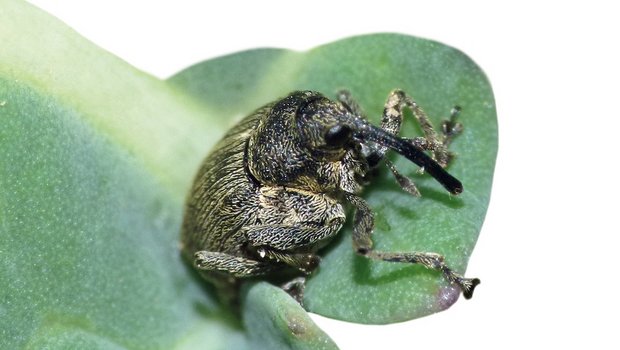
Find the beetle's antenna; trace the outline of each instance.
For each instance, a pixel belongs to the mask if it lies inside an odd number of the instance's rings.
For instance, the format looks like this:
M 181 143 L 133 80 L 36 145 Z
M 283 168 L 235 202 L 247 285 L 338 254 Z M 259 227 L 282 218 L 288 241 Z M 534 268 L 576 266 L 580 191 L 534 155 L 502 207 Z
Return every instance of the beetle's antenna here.
M 422 150 L 416 146 L 383 130 L 366 122 L 362 127 L 359 127 L 358 137 L 364 140 L 375 142 L 388 147 L 394 150 L 422 168 L 436 180 L 453 195 L 457 195 L 461 193 L 463 189 L 461 182 L 446 171 L 436 162 Z

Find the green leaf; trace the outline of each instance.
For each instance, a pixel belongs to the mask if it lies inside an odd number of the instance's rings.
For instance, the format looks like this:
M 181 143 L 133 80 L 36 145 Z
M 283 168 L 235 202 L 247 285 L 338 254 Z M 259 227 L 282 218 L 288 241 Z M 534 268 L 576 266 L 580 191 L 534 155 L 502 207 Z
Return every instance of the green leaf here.
M 397 167 L 406 175 L 415 178 L 422 192 L 422 198 L 414 198 L 402 191 L 386 168 L 363 195 L 375 212 L 376 225 L 373 238 L 377 251 L 432 251 L 445 255 L 447 263 L 458 271 L 464 271 L 480 230 L 488 204 L 497 147 L 497 128 L 494 101 L 491 88 L 483 72 L 465 55 L 454 49 L 435 42 L 402 35 L 380 34 L 350 38 L 317 48 L 305 53 L 271 49 L 247 51 L 197 64 L 171 78 L 170 82 L 217 110 L 223 116 L 236 120 L 262 104 L 299 89 L 312 89 L 333 95 L 339 89 L 348 89 L 375 123 L 379 123 L 386 97 L 393 88 L 400 88 L 412 95 L 438 127 L 456 104 L 463 109 L 459 117 L 466 129 L 450 146 L 457 156 L 449 171 L 463 182 L 465 190 L 458 198 L 451 196 L 429 177 L 417 175 L 417 169 L 405 159 L 392 155 Z M 408 320 L 446 309 L 456 301 L 459 295 L 459 289 L 446 284 L 440 273 L 426 270 L 422 267 L 383 262 L 370 261 L 356 255 L 351 248 L 350 225 L 345 228 L 341 238 L 327 249 L 319 271 L 307 283 L 305 304 L 309 310 L 332 318 L 363 323 L 388 323 Z M 402 134 L 410 137 L 420 135 L 412 116 L 407 114 Z
M 265 349 L 274 350 L 278 349 L 321 350 L 335 349 L 336 347 L 332 340 L 321 330 L 316 327 L 306 312 L 300 312 L 300 305 L 281 289 L 264 282 L 260 282 L 247 289 L 245 301 L 244 323 L 248 332 L 248 338 L 252 349 Z M 269 320 L 265 318 L 265 314 L 274 314 Z
M 49 348 L 206 349 L 255 348 L 246 334 L 242 323 L 215 302 L 211 292 L 180 259 L 177 242 L 184 198 L 196 168 L 207 150 L 225 128 L 204 116 L 217 115 L 159 80 L 140 72 L 88 42 L 58 21 L 23 2 L 3 2 L 0 18 L 0 41 L 4 44 L 0 62 L 0 227 L 0 336 L 3 348 Z M 248 316 L 253 322 L 304 318 L 306 314 L 298 304 L 281 309 L 287 302 L 275 286 L 261 287 L 276 294 L 258 315 Z M 304 322 L 307 336 L 297 337 L 279 323 L 270 328 L 270 335 L 298 347 L 326 337 L 311 322 Z M 246 314 L 251 315 L 253 302 L 249 302 Z
M 164 82 L 141 72 L 85 40 L 52 17 L 23 2 L 3 1 L 0 17 L 0 40 L 3 44 L 0 67 L 0 338 L 6 348 L 106 348 L 151 349 L 336 348 L 332 341 L 310 321 L 303 309 L 278 288 L 262 282 L 247 287 L 241 321 L 216 302 L 212 291 L 180 258 L 177 245 L 184 198 L 200 162 L 223 132 L 250 111 L 295 89 L 315 89 L 331 95 L 339 88 L 348 88 L 376 123 L 387 95 L 394 88 L 402 88 L 413 96 L 436 123 L 455 105 L 461 106 L 465 132 L 453 143 L 457 158 L 449 170 L 464 183 L 465 193 L 453 198 L 404 159 L 392 156 L 400 170 L 418 181 L 424 196 L 420 199 L 405 195 L 384 170 L 363 195 L 376 213 L 375 248 L 388 251 L 428 250 L 443 253 L 448 263 L 463 272 L 486 212 L 497 145 L 494 102 L 489 84 L 480 69 L 460 52 L 437 43 L 406 36 L 386 34 L 352 38 L 302 53 L 273 49 L 248 51 L 204 62 Z M 436 273 L 413 266 L 367 261 L 352 253 L 349 226 L 326 252 L 320 269 L 308 282 L 305 304 L 312 311 L 332 317 L 366 323 L 383 323 L 410 319 L 444 309 L 456 301 L 457 292 Z M 402 132 L 409 137 L 419 132 L 409 117 Z

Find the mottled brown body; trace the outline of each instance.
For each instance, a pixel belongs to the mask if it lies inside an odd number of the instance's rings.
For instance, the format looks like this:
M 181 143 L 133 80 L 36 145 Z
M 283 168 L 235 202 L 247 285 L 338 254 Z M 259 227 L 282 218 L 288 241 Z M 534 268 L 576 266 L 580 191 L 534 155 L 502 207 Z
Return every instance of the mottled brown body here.
M 468 298 L 479 280 L 463 278 L 444 265 L 442 257 L 434 253 L 383 253 L 372 250 L 371 234 L 373 225 L 372 213 L 364 201 L 357 196 L 366 180 L 367 172 L 381 161 L 388 148 L 394 149 L 422 167 L 452 193 L 457 195 L 462 190 L 461 183 L 443 170 L 450 158 L 447 146 L 451 137 L 460 131 L 460 125 L 451 121 L 444 123 L 442 135 L 437 135 L 422 111 L 403 91 L 394 90 L 386 103 L 381 128 L 373 127 L 347 92 L 341 92 L 338 101 L 333 101 L 316 92 L 307 91 L 295 92 L 285 98 L 265 106 L 244 119 L 227 133 L 211 152 L 199 171 L 187 202 L 182 231 L 183 252 L 208 279 L 216 283 L 220 289 L 230 293 L 240 278 L 293 270 L 307 274 L 317 267 L 320 260 L 316 253 L 336 235 L 346 219 L 343 204 L 348 203 L 356 207 L 353 241 L 356 252 L 370 258 L 423 264 L 443 272 L 450 281 L 459 284 Z M 424 137 L 408 140 L 397 137 L 404 107 L 410 107 L 426 133 Z M 420 194 L 411 181 L 398 173 L 394 167 L 386 161 L 403 189 L 413 194 Z M 431 151 L 431 158 L 421 150 Z

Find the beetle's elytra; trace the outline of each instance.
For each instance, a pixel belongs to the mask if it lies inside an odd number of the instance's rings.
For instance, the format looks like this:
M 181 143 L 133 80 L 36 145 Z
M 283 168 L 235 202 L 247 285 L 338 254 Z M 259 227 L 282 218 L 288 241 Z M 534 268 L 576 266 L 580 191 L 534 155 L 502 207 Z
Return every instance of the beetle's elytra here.
M 314 91 L 298 91 L 257 110 L 231 129 L 217 144 L 201 166 L 187 202 L 182 230 L 183 252 L 203 275 L 223 290 L 236 285 L 241 278 L 294 270 L 301 275 L 308 274 L 321 262 L 316 252 L 336 235 L 345 221 L 345 203 L 355 208 L 353 236 L 353 245 L 357 253 L 369 258 L 396 262 L 417 263 L 442 272 L 447 280 L 458 285 L 466 298 L 470 298 L 479 280 L 466 278 L 450 269 L 440 254 L 423 252 L 395 253 L 374 251 L 372 245 L 373 213 L 366 203 L 358 194 L 367 180 L 369 171 L 384 161 L 404 190 L 415 195 L 420 195 L 413 182 L 398 172 L 384 156 L 389 149 L 395 150 L 422 168 L 451 193 L 457 196 L 462 190 L 461 183 L 444 170 L 451 158 L 448 146 L 453 137 L 461 131 L 461 125 L 454 120 L 459 109 L 454 108 L 451 119 L 442 124 L 441 132 L 437 133 L 421 108 L 401 90 L 393 90 L 385 103 L 381 128 L 370 124 L 360 108 L 346 91 L 339 92 L 336 102 Z M 404 108 L 409 108 L 421 126 L 425 136 L 411 139 L 398 138 Z

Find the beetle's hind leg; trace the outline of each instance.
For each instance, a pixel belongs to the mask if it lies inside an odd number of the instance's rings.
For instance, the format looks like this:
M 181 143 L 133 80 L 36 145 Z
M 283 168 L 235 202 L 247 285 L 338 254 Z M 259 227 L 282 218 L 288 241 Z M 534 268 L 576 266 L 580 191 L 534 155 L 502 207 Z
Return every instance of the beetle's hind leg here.
M 346 198 L 356 209 L 353 224 L 353 245 L 357 253 L 368 258 L 394 262 L 403 262 L 407 263 L 420 264 L 428 268 L 441 271 L 447 280 L 451 283 L 456 283 L 460 288 L 465 298 L 470 299 L 476 286 L 481 282 L 476 278 L 466 278 L 454 271 L 444 263 L 444 257 L 436 253 L 424 252 L 409 252 L 405 253 L 385 252 L 374 251 L 371 235 L 374 224 L 373 214 L 371 210 L 363 199 L 352 194 L 346 194 Z

